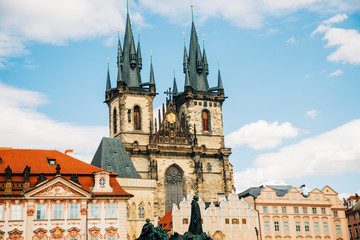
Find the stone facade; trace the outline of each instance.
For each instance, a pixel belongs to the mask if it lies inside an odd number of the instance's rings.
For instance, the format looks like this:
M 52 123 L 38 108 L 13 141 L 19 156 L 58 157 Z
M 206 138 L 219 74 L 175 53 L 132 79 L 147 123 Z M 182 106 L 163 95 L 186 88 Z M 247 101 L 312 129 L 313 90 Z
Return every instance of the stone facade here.
M 258 221 L 258 216 L 256 210 L 245 201 L 243 199 L 239 199 L 235 193 L 231 193 L 227 198 L 220 202 L 219 206 L 217 208 L 213 202 L 206 208 L 204 203 L 200 198 L 199 203 L 202 219 L 202 223 L 203 231 L 211 236 L 215 240 L 233 240 L 238 239 L 257 240 L 258 228 L 259 230 Z M 180 234 L 184 234 L 188 229 L 190 221 L 191 211 L 191 202 L 194 194 L 192 193 L 177 206 L 175 203 L 172 210 L 172 233 L 178 232 Z
M 307 192 L 305 187 L 297 188 L 289 186 L 270 185 L 265 187 L 253 188 L 239 194 L 239 196 L 244 198 L 250 205 L 254 204 L 256 209 L 259 213 L 259 218 L 261 234 L 261 239 L 326 239 L 341 240 L 349 239 L 346 217 L 345 216 L 345 208 L 334 190 L 327 186 L 321 190 L 317 189 Z
M 140 42 L 135 52 L 135 45 L 131 29 L 130 18 L 128 14 L 123 47 L 119 38 L 118 53 L 118 74 L 116 87 L 112 88 L 110 78 L 108 73 L 105 101 L 109 108 L 109 122 L 110 138 L 120 138 L 136 169 L 142 179 L 152 179 L 156 181 L 155 195 L 158 206 L 155 210 L 155 217 L 162 217 L 171 208 L 173 203 L 179 204 L 183 197 L 193 191 L 207 203 L 213 202 L 218 203 L 234 190 L 233 170 L 229 160 L 231 149 L 225 147 L 224 141 L 222 107 L 225 98 L 220 72 L 218 74 L 218 87 L 209 88 L 207 80 L 208 67 L 205 49 L 201 52 L 199 47 L 194 22 L 192 25 L 189 51 L 184 48 L 184 62 L 185 84 L 183 92 L 178 92 L 175 78 L 173 84 L 173 88 L 167 92 L 168 97 L 160 113 L 153 113 L 153 101 L 156 94 L 155 81 L 153 67 L 151 61 L 149 82 L 142 82 L 140 72 L 142 68 Z

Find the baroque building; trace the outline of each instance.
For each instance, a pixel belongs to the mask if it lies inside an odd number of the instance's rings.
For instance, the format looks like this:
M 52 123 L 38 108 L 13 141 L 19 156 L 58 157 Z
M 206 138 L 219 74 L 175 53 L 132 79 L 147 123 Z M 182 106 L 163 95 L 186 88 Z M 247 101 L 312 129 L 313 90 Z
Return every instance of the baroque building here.
M 309 192 L 304 185 L 299 188 L 293 187 L 289 185 L 267 185 L 269 186 L 252 187 L 238 195 L 246 201 L 258 211 L 259 215 L 260 239 L 315 239 L 344 240 L 349 238 L 345 213 L 345 208 L 338 197 L 338 193 L 328 186 L 320 190 L 316 188 Z
M 118 68 L 116 86 L 112 87 L 109 72 L 106 84 L 105 101 L 109 109 L 109 129 L 111 138 L 120 138 L 137 172 L 142 179 L 151 179 L 156 181 L 155 195 L 157 207 L 155 207 L 156 216 L 161 217 L 172 208 L 173 203 L 178 204 L 193 190 L 205 203 L 218 203 L 234 190 L 232 166 L 228 160 L 232 150 L 225 147 L 224 141 L 222 107 L 225 97 L 220 71 L 218 71 L 218 83 L 216 87 L 209 87 L 208 80 L 209 69 L 205 48 L 200 49 L 194 21 L 191 25 L 190 44 L 189 49 L 184 45 L 183 69 L 185 82 L 183 91 L 178 91 L 175 77 L 171 89 L 167 92 L 168 98 L 162 108 L 163 112 L 153 113 L 153 101 L 156 94 L 156 87 L 153 66 L 151 61 L 149 80 L 144 82 L 141 78 L 142 60 L 140 42 L 135 46 L 129 13 L 128 12 L 126 23 L 123 46 L 119 37 L 117 63 Z M 158 119 L 153 120 L 156 114 Z
M 126 211 L 127 201 L 133 196 L 121 187 L 115 178 L 117 174 L 96 167 L 76 159 L 66 154 L 51 150 L 8 149 L 0 149 L 0 239 L 15 240 L 23 240 L 70 239 L 75 240 L 86 239 L 97 240 L 101 239 L 112 240 L 127 239 L 127 230 Z
M 360 239 L 360 202 L 358 194 L 356 194 L 347 198 L 346 201 L 344 198 L 344 204 L 346 208 L 346 211 L 345 211 L 348 223 L 349 232 L 350 238 L 350 240 Z

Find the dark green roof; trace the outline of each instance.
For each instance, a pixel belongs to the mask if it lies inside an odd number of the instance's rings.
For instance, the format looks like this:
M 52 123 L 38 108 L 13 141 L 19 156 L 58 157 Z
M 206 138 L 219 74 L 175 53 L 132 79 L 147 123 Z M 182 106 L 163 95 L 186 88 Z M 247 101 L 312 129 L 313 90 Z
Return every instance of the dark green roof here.
M 122 139 L 114 138 L 103 137 L 101 142 L 92 160 L 91 165 L 114 172 L 119 174 L 119 177 L 128 178 L 141 178 L 134 166 L 121 140 Z

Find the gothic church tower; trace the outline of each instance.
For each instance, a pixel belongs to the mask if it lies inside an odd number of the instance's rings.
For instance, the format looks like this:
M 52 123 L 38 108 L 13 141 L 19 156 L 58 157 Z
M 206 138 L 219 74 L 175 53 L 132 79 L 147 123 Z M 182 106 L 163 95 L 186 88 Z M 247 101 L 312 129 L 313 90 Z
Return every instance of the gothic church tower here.
M 163 106 L 163 111 L 157 114 L 157 119 L 153 123 L 153 100 L 156 94 L 153 68 L 151 62 L 149 82 L 142 83 L 140 73 L 142 68 L 140 42 L 135 51 L 135 45 L 131 28 L 129 14 L 127 14 L 126 26 L 123 49 L 119 39 L 117 60 L 118 66 L 117 86 L 112 89 L 108 72 L 105 100 L 109 108 L 110 138 L 120 138 L 136 169 L 141 178 L 156 180 L 156 215 L 161 217 L 176 204 L 180 203 L 186 195 L 194 191 L 205 202 L 219 203 L 222 199 L 234 190 L 232 166 L 228 160 L 232 150 L 225 147 L 223 130 L 222 107 L 225 97 L 220 71 L 218 71 L 218 83 L 216 87 L 209 87 L 208 80 L 209 69 L 205 49 L 200 49 L 194 21 L 192 21 L 189 51 L 184 45 L 184 53 L 183 66 L 185 83 L 183 92 L 178 91 L 177 84 L 174 76 L 173 87 L 167 92 L 168 98 Z

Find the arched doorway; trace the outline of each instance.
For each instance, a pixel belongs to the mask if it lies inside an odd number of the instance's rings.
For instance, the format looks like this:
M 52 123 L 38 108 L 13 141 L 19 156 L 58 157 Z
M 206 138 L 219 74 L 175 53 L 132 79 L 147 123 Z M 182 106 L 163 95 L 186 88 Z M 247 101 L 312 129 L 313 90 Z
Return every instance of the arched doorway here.
M 165 174 L 165 179 L 166 199 L 166 211 L 172 209 L 172 204 L 174 203 L 178 205 L 183 199 L 183 176 L 182 172 L 177 166 L 173 165 L 167 169 L 167 170 Z

